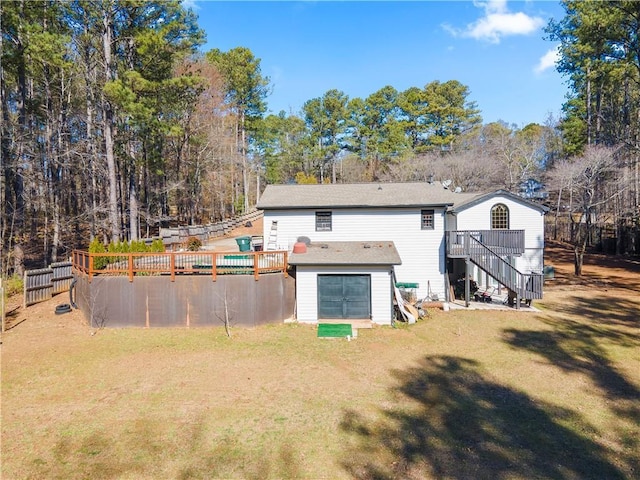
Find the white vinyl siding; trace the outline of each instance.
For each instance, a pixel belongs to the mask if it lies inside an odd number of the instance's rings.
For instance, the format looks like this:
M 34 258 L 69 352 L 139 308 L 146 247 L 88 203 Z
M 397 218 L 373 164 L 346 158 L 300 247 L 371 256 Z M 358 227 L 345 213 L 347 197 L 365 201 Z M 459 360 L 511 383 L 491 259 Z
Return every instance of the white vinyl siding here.
M 374 323 L 382 325 L 390 325 L 392 320 L 392 311 L 391 268 L 387 266 L 381 267 L 332 267 L 298 266 L 296 273 L 296 306 L 297 318 L 298 322 L 314 323 L 318 322 L 318 303 L 317 276 L 329 274 L 336 275 L 370 275 L 371 281 L 371 319 Z
M 456 230 L 491 230 L 491 208 L 497 204 L 504 204 L 509 210 L 509 229 L 514 230 L 525 230 L 525 253 L 519 257 L 514 257 L 515 266 L 520 272 L 525 273 L 535 272 L 542 273 L 543 265 L 544 233 L 544 216 L 542 212 L 525 204 L 507 197 L 496 196 L 458 212 L 456 216 Z
M 267 239 L 272 220 L 278 220 L 278 249 L 291 250 L 298 237 L 307 236 L 312 242 L 333 241 L 393 241 L 403 263 L 394 267 L 398 282 L 419 283 L 418 298 L 425 298 L 429 287 L 441 300 L 445 298 L 444 272 L 445 267 L 444 224 L 444 208 L 434 208 L 433 230 L 422 230 L 421 225 L 421 208 L 417 208 L 357 209 L 332 209 L 332 232 L 317 232 L 315 210 L 266 210 L 264 218 L 264 234 Z

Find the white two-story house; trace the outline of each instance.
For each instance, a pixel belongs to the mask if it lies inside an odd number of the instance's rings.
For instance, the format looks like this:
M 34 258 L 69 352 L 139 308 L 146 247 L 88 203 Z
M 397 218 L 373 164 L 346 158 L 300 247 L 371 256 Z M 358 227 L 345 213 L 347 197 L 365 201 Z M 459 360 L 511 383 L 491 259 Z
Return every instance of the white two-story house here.
M 268 185 L 257 206 L 264 211 L 264 239 L 266 249 L 292 251 L 288 262 L 295 267 L 296 287 L 296 312 L 298 321 L 311 322 L 339 318 L 369 319 L 378 324 L 390 324 L 393 317 L 393 287 L 395 283 L 415 284 L 417 297 L 449 301 L 451 295 L 450 282 L 455 277 L 477 278 L 482 284 L 499 283 L 511 289 L 521 298 L 540 298 L 543 262 L 543 218 L 546 208 L 504 191 L 482 194 L 456 193 L 437 183 L 370 183 L 362 184 Z M 303 241 L 305 248 L 293 249 Z

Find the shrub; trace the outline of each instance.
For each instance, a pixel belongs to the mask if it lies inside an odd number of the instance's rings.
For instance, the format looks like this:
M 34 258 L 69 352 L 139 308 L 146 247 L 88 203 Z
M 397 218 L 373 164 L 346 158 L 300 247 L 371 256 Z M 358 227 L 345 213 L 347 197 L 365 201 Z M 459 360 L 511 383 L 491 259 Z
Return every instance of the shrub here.
M 22 277 L 14 274 L 10 277 L 6 278 L 3 283 L 5 291 L 6 297 L 10 297 L 14 295 L 18 294 L 22 292 L 24 288 L 24 281 Z
M 131 241 L 131 243 L 129 246 L 129 250 L 130 252 L 139 253 L 144 253 L 150 251 L 150 250 L 147 246 L 144 240 L 139 240 L 135 241 Z
M 163 242 L 162 239 L 154 239 L 150 247 L 151 252 L 155 252 L 160 253 L 165 252 L 165 247 Z
M 124 241 L 112 242 L 106 248 L 98 239 L 94 239 L 89 246 L 89 253 L 100 253 L 105 252 L 121 254 L 155 252 L 160 253 L 165 251 L 164 245 L 161 239 L 154 240 L 151 245 L 147 245 L 144 240 L 140 240 L 128 242 Z M 104 269 L 108 264 L 126 260 L 125 256 L 118 257 L 114 256 L 104 257 L 95 256 L 94 259 L 94 269 Z M 201 245 L 201 243 L 194 249 L 197 250 Z M 198 242 L 200 242 L 197 238 L 191 236 Z
M 187 250 L 192 251 L 198 251 L 202 245 L 202 243 L 200 239 L 196 237 L 189 237 L 186 242 L 185 245 Z
M 95 237 L 91 242 L 89 246 L 89 253 L 104 253 L 107 251 L 104 245 Z M 94 256 L 94 269 L 104 269 L 109 262 L 109 257 Z

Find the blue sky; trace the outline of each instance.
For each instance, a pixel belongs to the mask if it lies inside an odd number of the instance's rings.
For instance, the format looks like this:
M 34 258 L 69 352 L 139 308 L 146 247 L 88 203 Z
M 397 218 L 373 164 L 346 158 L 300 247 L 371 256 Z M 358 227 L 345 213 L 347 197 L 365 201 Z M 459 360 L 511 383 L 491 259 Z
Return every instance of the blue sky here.
M 248 47 L 261 62 L 262 74 L 271 78 L 272 92 L 267 99 L 269 111 L 298 114 L 305 101 L 321 96 L 330 89 L 339 89 L 352 98 L 364 98 L 388 84 L 401 91 L 413 86 L 421 88 L 433 81 L 457 80 L 470 88 L 469 100 L 476 102 L 485 123 L 501 120 L 520 127 L 533 122 L 544 123 L 549 115 L 559 116 L 567 89 L 563 78 L 554 70 L 555 44 L 545 39 L 543 29 L 551 18 L 561 19 L 564 11 L 558 2 L 542 1 L 478 1 L 342 2 L 336 1 L 286 2 L 228 2 L 187 0 L 185 5 L 193 8 L 207 37 L 203 52 L 215 48 L 226 51 L 239 46 Z

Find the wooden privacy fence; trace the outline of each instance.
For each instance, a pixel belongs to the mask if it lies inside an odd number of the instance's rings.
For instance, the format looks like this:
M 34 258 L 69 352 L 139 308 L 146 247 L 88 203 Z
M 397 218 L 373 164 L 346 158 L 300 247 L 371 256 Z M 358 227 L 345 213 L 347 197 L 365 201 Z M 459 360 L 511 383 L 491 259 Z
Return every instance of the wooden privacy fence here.
M 90 281 L 94 275 L 125 275 L 129 277 L 129 281 L 133 281 L 135 276 L 166 275 L 173 281 L 176 275 L 187 274 L 206 274 L 211 276 L 215 282 L 217 275 L 237 274 L 254 275 L 256 281 L 261 274 L 279 272 L 287 274 L 288 252 L 284 251 L 251 251 L 238 253 L 220 252 L 182 252 L 146 253 L 91 253 L 74 249 L 72 256 L 73 270 L 87 275 Z
M 73 262 L 58 262 L 52 264 L 47 268 L 26 271 L 24 275 L 24 307 L 43 301 L 50 299 L 53 295 L 67 291 L 71 284 L 73 277 L 72 270 Z

